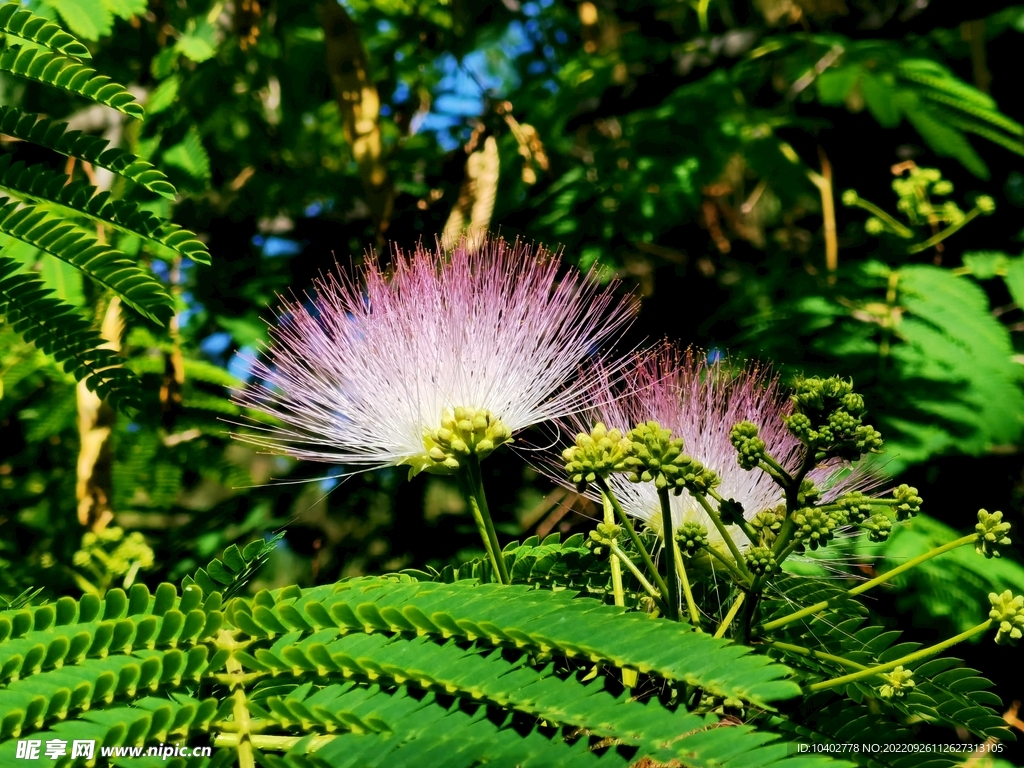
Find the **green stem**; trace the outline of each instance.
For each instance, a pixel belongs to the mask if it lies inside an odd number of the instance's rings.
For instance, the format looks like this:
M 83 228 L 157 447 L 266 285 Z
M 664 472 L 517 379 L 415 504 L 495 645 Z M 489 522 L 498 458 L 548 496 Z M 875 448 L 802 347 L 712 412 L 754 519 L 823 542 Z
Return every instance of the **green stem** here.
M 466 459 L 466 470 L 464 475 L 468 488 L 468 499 L 485 545 L 488 550 L 495 572 L 500 582 L 507 585 L 511 583 L 490 513 L 483 486 L 479 460 L 475 453 Z
M 795 475 L 790 478 L 790 482 L 784 487 L 786 495 L 786 516 L 772 549 L 778 563 L 781 563 L 780 557 L 788 545 L 795 531 L 795 524 L 793 520 L 793 514 L 798 507 L 798 495 L 803 481 L 807 474 L 816 465 L 816 457 L 808 450 L 804 455 L 801 466 Z
M 727 557 L 712 546 L 707 546 L 706 551 L 722 563 L 733 577 L 739 584 L 749 585 L 751 581 L 750 577 L 743 575 Z
M 873 203 L 858 197 L 856 201 L 853 205 L 861 208 L 871 213 L 888 224 L 895 234 L 905 239 L 909 239 L 913 237 L 913 231 L 897 220 L 888 213 Z
M 766 631 L 771 631 L 808 616 L 821 612 L 834 604 L 838 600 L 859 595 L 930 559 L 969 543 L 973 543 L 978 538 L 976 532 L 935 548 L 873 579 L 848 590 L 840 597 L 822 601 L 793 613 L 762 625 L 761 630 Z
M 700 614 L 696 606 L 689 581 L 681 551 L 677 545 L 674 550 L 677 571 L 679 574 L 691 623 L 700 632 Z
M 714 510 L 703 495 L 698 493 L 690 493 L 701 505 L 715 526 L 727 546 L 730 550 L 741 573 L 745 574 L 749 581 L 750 574 L 747 569 L 741 552 L 722 521 L 716 510 Z
M 898 667 L 906 665 L 937 654 L 961 642 L 989 629 L 993 622 L 991 618 L 984 622 L 949 639 L 886 663 L 833 679 L 812 684 L 808 687 L 809 691 L 825 690 L 841 685 L 874 676 Z
M 776 557 L 777 564 L 781 566 L 781 565 L 789 555 L 793 553 L 799 546 L 800 542 L 798 541 L 794 541 L 782 552 Z
M 653 578 L 665 602 L 669 603 L 669 594 L 667 586 L 642 542 L 637 535 L 630 519 L 621 506 L 605 479 L 599 477 L 597 483 L 604 496 L 610 503 L 620 523 L 626 530 L 634 546 Z
M 625 596 L 622 575 L 622 566 L 619 557 L 610 549 L 609 556 L 609 562 L 612 583 L 614 604 L 621 607 L 625 607 Z M 615 514 L 608 497 L 602 494 L 602 498 L 605 524 L 614 526 L 615 520 Z M 621 668 L 623 686 L 630 689 L 637 684 L 637 671 L 627 668 Z
M 722 623 L 714 634 L 715 639 L 723 637 L 725 633 L 737 615 L 743 603 L 747 593 L 741 590 L 730 608 Z
M 623 608 L 625 604 L 625 599 L 621 568 L 621 564 L 616 556 L 610 552 L 609 561 L 611 573 L 612 581 L 614 604 Z M 602 495 L 604 515 L 604 522 L 608 525 L 614 525 L 615 521 L 614 511 L 610 502 L 606 496 Z
M 708 13 L 710 2 L 710 0 L 698 0 L 698 4 L 697 11 L 699 26 L 702 33 L 706 33 L 709 27 L 708 22 Z
M 908 248 L 908 253 L 912 254 L 920 252 L 936 245 L 953 234 L 979 216 L 981 213 L 980 209 L 975 208 L 966 214 L 963 220 L 956 224 L 950 226 L 925 241 L 913 245 Z
M 664 609 L 665 605 L 659 592 L 647 579 L 626 554 L 613 542 L 608 544 L 610 550 L 630 571 L 649 595 L 654 598 Z
M 773 459 L 765 453 L 761 456 L 761 460 L 765 465 L 761 469 L 772 476 L 778 484 L 785 488 L 792 480 L 792 475 Z
M 828 661 L 844 666 L 860 670 L 869 669 L 866 665 L 860 664 L 844 657 L 838 656 L 792 644 L 772 640 L 764 639 L 763 642 L 773 647 L 783 650 L 821 660 Z
M 673 533 L 671 506 L 668 488 L 659 488 L 658 493 L 662 514 L 662 535 L 665 554 L 666 581 L 669 595 L 668 605 L 669 609 L 669 618 L 679 620 L 679 588 L 675 557 L 676 544 Z

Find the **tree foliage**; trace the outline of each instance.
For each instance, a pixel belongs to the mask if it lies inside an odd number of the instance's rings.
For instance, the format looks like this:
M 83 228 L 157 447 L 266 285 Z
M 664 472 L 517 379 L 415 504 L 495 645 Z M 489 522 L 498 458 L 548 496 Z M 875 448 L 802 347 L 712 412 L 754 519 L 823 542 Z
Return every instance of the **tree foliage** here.
M 400 484 L 402 472 L 350 478 L 229 444 L 225 422 L 243 416 L 228 394 L 247 380 L 277 294 L 304 292 L 318 273 L 361 260 L 363 253 L 482 227 L 564 248 L 568 260 L 606 280 L 616 276 L 644 299 L 632 342 L 668 334 L 710 350 L 772 361 L 782 372 L 853 376 L 887 442 L 877 471 L 919 485 L 940 484 L 928 512 L 881 544 L 852 543 L 843 551 L 863 564 L 913 558 L 975 524 L 963 510 L 1020 507 L 1019 447 L 1024 433 L 1021 340 L 1024 273 L 1015 210 L 1024 204 L 1024 118 L 1013 75 L 1024 16 L 1020 10 L 892 3 L 728 2 L 348 2 L 318 6 L 293 0 L 184 3 L 34 0 L 0 6 L 0 434 L 0 597 L 9 602 L 45 590 L 6 616 L 42 614 L 76 594 L 75 618 L 105 596 L 170 581 L 223 596 L 236 613 L 195 605 L 185 610 L 255 618 L 260 601 L 283 629 L 270 638 L 261 624 L 234 628 L 267 655 L 259 672 L 289 683 L 248 689 L 253 708 L 287 733 L 343 733 L 311 756 L 270 757 L 284 766 L 451 755 L 459 733 L 479 735 L 459 760 L 625 762 L 659 741 L 663 724 L 685 721 L 693 764 L 789 762 L 777 737 L 845 740 L 918 737 L 909 720 L 964 729 L 978 739 L 994 734 L 993 697 L 962 670 L 978 667 L 1006 701 L 1017 694 L 1013 678 L 995 671 L 1003 657 L 966 647 L 967 667 L 925 669 L 913 699 L 883 706 L 859 688 L 795 699 L 722 688 L 714 709 L 691 712 L 672 698 L 627 703 L 585 673 L 638 661 L 638 649 L 593 659 L 473 632 L 444 639 L 383 622 L 329 640 L 330 685 L 303 688 L 313 625 L 294 627 L 280 615 L 283 585 L 396 585 L 414 595 L 486 594 L 494 577 L 480 552 L 468 509 L 444 477 Z M 32 663 L 11 708 L 38 729 L 103 731 L 114 742 L 209 732 L 224 721 L 215 635 L 136 652 L 125 642 L 104 659 L 75 656 L 92 677 L 73 687 L 55 661 L 76 650 L 73 618 L 63 633 L 14 653 Z M 594 604 L 610 601 L 608 561 L 571 534 L 601 513 L 582 496 L 554 490 L 511 456 L 492 462 L 497 516 L 513 579 L 548 599 Z M 986 594 L 1019 585 L 1024 574 L 1012 548 L 996 563 L 954 553 L 903 578 L 899 593 L 871 606 L 877 623 L 916 617 L 907 642 L 931 642 L 930 627 L 966 629 Z M 836 652 L 879 663 L 898 640 L 878 641 L 843 613 L 819 636 Z M 478 669 L 536 679 L 537 702 L 475 697 Z M 890 186 L 932 168 L 956 189 L 923 186 L 927 211 Z M 606 731 L 605 706 L 655 716 L 634 734 Z M 828 666 L 772 650 L 794 673 L 765 684 L 812 680 Z M 764 732 L 720 726 L 755 701 Z M 852 575 L 847 562 L 812 558 L 791 567 Z M 459 653 L 467 677 L 447 680 L 441 674 Z M 80 382 L 98 395 L 90 430 Z M 629 748 L 588 749 L 603 738 L 627 738 Z M 387 583 L 337 579 L 398 571 Z M 683 746 L 649 753 L 658 760 L 682 756 Z M 632 606 L 641 605 L 642 588 L 626 579 Z M 844 205 L 846 189 L 875 207 Z M 411 661 L 424 676 L 398 681 Z M 658 668 L 651 686 L 678 679 Z

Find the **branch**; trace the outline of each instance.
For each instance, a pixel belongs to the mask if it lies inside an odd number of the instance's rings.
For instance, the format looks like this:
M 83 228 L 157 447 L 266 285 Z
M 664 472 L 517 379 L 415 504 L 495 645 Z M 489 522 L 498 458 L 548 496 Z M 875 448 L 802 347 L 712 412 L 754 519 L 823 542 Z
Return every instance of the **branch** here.
M 394 191 L 382 159 L 383 149 L 379 123 L 380 100 L 376 85 L 369 80 L 368 57 L 359 37 L 358 29 L 341 4 L 333 0 L 328 0 L 320 5 L 321 22 L 325 33 L 326 65 L 341 112 L 344 133 L 358 166 L 366 197 L 366 201 L 373 217 L 379 240 L 387 229 L 393 205 Z

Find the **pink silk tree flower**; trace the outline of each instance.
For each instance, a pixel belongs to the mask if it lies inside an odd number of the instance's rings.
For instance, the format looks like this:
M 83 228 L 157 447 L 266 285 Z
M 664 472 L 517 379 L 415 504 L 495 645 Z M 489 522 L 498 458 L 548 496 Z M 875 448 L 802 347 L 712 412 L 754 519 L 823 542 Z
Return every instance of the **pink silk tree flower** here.
M 359 279 L 334 274 L 315 282 L 315 296 L 285 304 L 264 354 L 253 366 L 259 381 L 236 395 L 237 402 L 275 417 L 277 426 L 250 424 L 252 432 L 238 439 L 304 460 L 349 465 L 353 471 L 408 464 L 411 472 L 455 473 L 470 453 L 481 459 L 525 427 L 570 414 L 583 406 L 588 385 L 577 376 L 584 362 L 602 361 L 614 369 L 620 364 L 607 360 L 597 348 L 616 339 L 634 316 L 634 302 L 578 272 L 562 269 L 559 258 L 544 249 L 492 238 L 473 253 L 461 245 L 450 252 L 418 246 L 409 253 L 396 249 L 387 271 L 376 257 L 369 256 Z
M 683 441 L 683 452 L 715 472 L 722 481 L 716 490 L 722 497 L 741 503 L 747 521 L 760 512 L 784 505 L 784 493 L 768 474 L 758 469 L 748 471 L 740 467 L 730 435 L 733 426 L 746 419 L 759 426 L 759 437 L 765 441 L 767 452 L 791 473 L 798 469 L 802 443 L 787 430 L 782 417 L 792 412 L 792 405 L 779 383 L 778 377 L 762 366 L 748 365 L 738 368 L 708 361 L 707 357 L 690 349 L 684 352 L 665 341 L 653 349 L 639 354 L 619 372 L 620 384 L 612 385 L 611 378 L 599 370 L 594 373 L 590 411 L 576 413 L 558 421 L 560 427 L 572 434 L 589 433 L 596 422 L 625 433 L 636 425 L 653 420 Z M 658 531 L 662 526 L 662 512 L 654 483 L 633 483 L 623 474 L 612 474 L 607 482 L 626 513 Z M 864 490 L 875 482 L 869 474 L 838 460 L 814 469 L 807 477 L 818 485 L 826 502 L 850 491 Z M 676 531 L 685 522 L 699 522 L 708 529 L 709 543 L 722 550 L 724 542 L 698 501 L 684 490 L 679 496 L 670 496 L 673 527 Z M 731 525 L 726 528 L 741 550 L 751 545 L 740 527 Z M 547 473 L 566 484 L 564 470 L 559 474 L 548 468 Z M 598 490 L 592 489 L 588 494 L 599 500 Z

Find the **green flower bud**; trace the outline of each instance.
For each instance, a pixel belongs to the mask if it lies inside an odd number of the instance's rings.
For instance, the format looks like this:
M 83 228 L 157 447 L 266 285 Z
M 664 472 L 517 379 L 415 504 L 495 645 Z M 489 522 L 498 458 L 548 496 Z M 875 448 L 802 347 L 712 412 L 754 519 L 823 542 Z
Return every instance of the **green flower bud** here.
M 849 522 L 857 523 L 861 522 L 869 517 L 874 506 L 871 499 L 864 494 L 858 491 L 847 494 L 839 498 L 836 503 L 847 514 Z
M 598 524 L 595 530 L 590 531 L 589 536 L 591 546 L 608 546 L 618 542 L 622 536 L 623 530 L 618 524 L 602 523 Z
M 994 199 L 987 195 L 980 195 L 975 201 L 975 207 L 984 215 L 988 215 L 994 212 L 996 207 Z
M 993 593 L 989 594 L 989 599 L 992 607 L 989 616 L 996 624 L 998 629 L 995 642 L 1000 645 L 1008 643 L 1014 645 L 1021 639 L 1024 628 L 1024 596 L 1013 596 L 1010 590 L 1006 590 L 1000 596 Z
M 625 436 L 631 443 L 631 455 L 626 458 L 624 463 L 632 472 L 629 479 L 633 482 L 654 482 L 658 489 L 668 489 L 678 496 L 684 488 L 694 493 L 704 494 L 719 484 L 720 480 L 716 474 L 691 457 L 682 453 L 683 439 L 672 438 L 671 430 L 662 429 L 657 422 L 650 421 L 636 427 Z
M 758 540 L 755 544 L 769 547 L 774 544 L 785 517 L 785 506 L 782 505 L 776 509 L 764 510 L 755 514 L 749 522 L 751 526 L 758 534 Z
M 792 399 L 794 406 L 794 413 L 784 418 L 784 422 L 792 434 L 813 450 L 824 452 L 826 456 L 833 456 L 849 460 L 855 460 L 865 453 L 878 451 L 882 445 L 881 436 L 872 426 L 861 423 L 865 408 L 863 398 L 852 390 L 852 383 L 837 377 L 826 379 L 814 377 L 797 381 Z
M 842 194 L 841 199 L 844 205 L 849 206 L 855 205 L 859 199 L 858 193 L 853 189 L 847 189 Z
M 886 682 L 880 687 L 879 692 L 881 698 L 886 699 L 901 698 L 906 694 L 908 690 L 916 686 L 912 678 L 913 673 L 902 666 L 898 666 L 888 674 L 882 674 L 881 676 Z
M 804 479 L 801 483 L 800 489 L 797 495 L 798 504 L 805 506 L 809 506 L 814 504 L 821 498 L 821 493 L 812 480 Z
M 1001 511 L 990 513 L 983 509 L 978 512 L 978 522 L 976 526 L 978 537 L 976 544 L 976 551 L 987 558 L 1000 557 L 998 546 L 1009 546 L 1012 542 L 1007 535 L 1010 529 L 1010 524 L 1003 521 L 1003 515 Z
M 770 575 L 779 572 L 780 568 L 770 548 L 762 546 L 749 548 L 744 557 L 748 569 L 755 575 Z
M 745 518 L 743 505 L 731 498 L 725 499 L 720 503 L 718 512 L 721 520 L 728 525 L 739 525 Z
M 933 184 L 931 191 L 932 194 L 940 196 L 944 196 L 952 193 L 954 189 L 953 183 L 947 180 L 940 180 Z
M 628 470 L 626 460 L 632 449 L 631 443 L 616 429 L 608 430 L 603 423 L 597 423 L 589 434 L 581 433 L 576 436 L 576 445 L 565 449 L 562 454 L 567 474 L 580 493 L 584 493 L 589 483 L 593 483 L 599 478 L 606 478 L 611 474 Z
M 708 546 L 708 533 L 707 529 L 703 524 L 693 521 L 687 521 L 682 524 L 676 532 L 675 536 L 681 551 L 684 555 L 692 556 L 699 550 Z
M 750 421 L 743 421 L 733 427 L 730 434 L 730 439 L 738 454 L 739 465 L 746 470 L 751 470 L 757 467 L 766 447 L 765 442 L 758 437 L 758 427 Z
M 885 225 L 883 221 L 877 217 L 872 216 L 867 219 L 864 224 L 865 230 L 868 234 L 875 235 L 881 234 L 885 229 Z
M 920 506 L 923 500 L 917 494 L 917 489 L 902 483 L 893 493 L 893 498 L 898 502 L 894 507 L 897 521 L 904 521 L 914 516 L 920 512 Z
M 426 471 L 435 474 L 453 474 L 459 471 L 462 461 L 474 454 L 481 460 L 501 445 L 512 441 L 511 431 L 499 419 L 485 409 L 467 408 L 459 406 L 452 411 L 445 411 L 442 415 L 440 429 L 426 431 L 423 440 L 425 452 L 407 461 L 410 466 L 410 476 Z
M 785 417 L 783 420 L 785 425 L 793 435 L 806 444 L 813 444 L 818 438 L 818 432 L 813 429 L 813 425 L 810 418 L 806 415 L 802 413 L 795 413 Z
M 801 508 L 793 513 L 793 521 L 796 526 L 795 537 L 812 550 L 816 550 L 819 546 L 825 546 L 833 537 L 833 531 L 835 527 L 835 520 L 821 508 Z
M 868 531 L 869 539 L 874 542 L 882 542 L 888 540 L 892 526 L 892 521 L 883 513 L 877 513 L 863 523 L 862 527 Z

